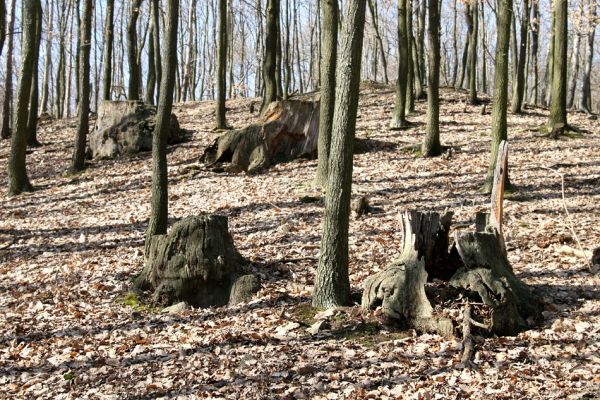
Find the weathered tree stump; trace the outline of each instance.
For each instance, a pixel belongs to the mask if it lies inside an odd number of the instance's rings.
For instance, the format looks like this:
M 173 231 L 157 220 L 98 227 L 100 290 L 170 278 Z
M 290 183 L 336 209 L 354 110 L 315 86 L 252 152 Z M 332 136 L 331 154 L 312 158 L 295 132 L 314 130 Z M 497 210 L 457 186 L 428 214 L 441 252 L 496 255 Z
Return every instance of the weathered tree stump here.
M 443 239 L 438 233 L 442 230 L 447 229 L 452 217 L 451 213 L 445 214 L 441 219 L 438 213 L 428 213 L 410 212 L 403 215 L 404 244 L 402 252 L 399 258 L 384 270 L 367 279 L 362 299 L 362 306 L 367 309 L 371 309 L 381 305 L 383 313 L 390 318 L 398 320 L 408 327 L 422 331 L 433 332 L 447 336 L 453 333 L 453 325 L 451 320 L 434 316 L 432 307 L 425 293 L 425 285 L 427 281 L 426 264 L 434 265 L 438 258 L 439 254 L 448 253 L 448 232 Z M 443 251 L 437 252 L 438 248 Z
M 90 134 L 88 152 L 91 157 L 102 159 L 110 159 L 126 154 L 130 154 L 152 150 L 152 137 L 155 124 L 156 108 L 137 101 L 104 101 L 99 104 L 96 122 L 94 129 Z M 171 144 L 183 141 L 185 132 L 180 128 L 177 118 L 172 114 L 171 119 L 171 128 L 167 143 Z
M 384 270 L 367 279 L 361 305 L 369 310 L 381 305 L 383 313 L 389 318 L 398 320 L 408 326 L 419 330 L 436 332 L 447 335 L 453 332 L 451 320 L 435 317 L 425 291 L 428 274 L 453 286 L 475 293 L 491 310 L 492 318 L 490 326 L 492 332 L 501 335 L 513 335 L 527 327 L 526 319 L 538 317 L 541 311 L 537 300 L 525 284 L 516 277 L 507 258 L 496 228 L 491 226 L 482 229 L 481 225 L 487 221 L 486 214 L 480 213 L 477 219 L 479 232 L 455 233 L 455 241 L 449 253 L 449 233 L 452 216 L 450 212 L 442 216 L 433 212 L 424 213 L 412 211 L 404 214 L 403 223 L 404 239 L 402 252 L 399 258 Z
M 217 138 L 205 151 L 201 159 L 205 165 L 216 170 L 225 170 L 229 172 L 246 172 L 251 173 L 260 171 L 275 163 L 289 161 L 302 157 L 312 157 L 316 156 L 319 119 L 319 102 L 313 100 L 293 99 L 277 101 L 270 104 L 260 121 L 243 129 L 230 131 Z
M 514 335 L 527 327 L 526 319 L 538 317 L 541 310 L 538 302 L 526 285 L 515 276 L 503 248 L 498 233 L 495 228 L 489 226 L 486 232 L 455 233 L 455 245 L 464 266 L 458 270 L 450 280 L 451 285 L 477 292 L 485 304 L 490 306 L 492 310 L 491 330 L 495 333 L 501 335 Z
M 197 307 L 219 306 L 238 303 L 249 299 L 261 286 L 258 276 L 243 274 L 244 259 L 238 252 L 228 231 L 227 216 L 206 215 L 197 217 L 189 217 L 175 223 L 167 235 L 156 235 L 149 239 L 145 256 L 145 268 L 134 284 L 138 289 L 153 291 L 152 300 L 155 304 L 168 305 L 183 301 Z

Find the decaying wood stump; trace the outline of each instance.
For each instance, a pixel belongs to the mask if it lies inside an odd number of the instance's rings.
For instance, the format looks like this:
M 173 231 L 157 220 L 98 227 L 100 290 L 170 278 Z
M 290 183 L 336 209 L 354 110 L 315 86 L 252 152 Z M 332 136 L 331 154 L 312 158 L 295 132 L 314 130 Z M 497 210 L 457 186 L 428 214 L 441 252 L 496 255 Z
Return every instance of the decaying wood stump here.
M 427 279 L 426 264 L 433 264 L 438 257 L 437 248 L 445 246 L 442 250 L 447 256 L 448 248 L 448 234 L 446 230 L 445 239 L 438 240 L 439 234 L 450 222 L 453 214 L 449 213 L 440 218 L 438 213 L 427 213 L 412 212 L 403 214 L 404 245 L 400 257 L 382 271 L 368 278 L 365 284 L 362 300 L 362 306 L 367 309 L 371 309 L 381 305 L 383 313 L 390 318 L 398 320 L 408 327 L 422 331 L 433 332 L 447 336 L 452 334 L 453 330 L 452 321 L 446 318 L 440 318 L 433 315 L 433 309 L 425 293 L 425 286 Z
M 257 172 L 275 163 L 289 161 L 302 157 L 312 157 L 316 156 L 319 119 L 319 102 L 314 100 L 296 99 L 278 101 L 271 103 L 260 121 L 243 129 L 230 131 L 217 138 L 205 151 L 201 159 L 205 165 L 216 170 L 222 169 L 231 172 Z
M 167 235 L 156 235 L 148 241 L 145 257 L 145 267 L 141 275 L 136 279 L 135 286 L 139 289 L 153 291 L 153 303 L 167 305 L 183 301 L 197 307 L 219 306 L 238 303 L 249 299 L 260 287 L 259 277 L 252 275 L 243 275 L 244 260 L 235 247 L 228 230 L 227 216 L 206 215 L 197 217 L 189 217 L 175 223 Z
M 495 333 L 501 335 L 514 335 L 527 327 L 526 319 L 538 317 L 541 311 L 538 301 L 526 285 L 515 276 L 508 260 L 498 233 L 495 228 L 489 226 L 486 232 L 455 233 L 455 244 L 464 266 L 458 270 L 450 280 L 451 285 L 477 292 L 485 304 L 489 305 L 492 310 L 491 330 Z
M 132 154 L 142 151 L 148 151 L 152 149 L 152 137 L 155 124 L 156 108 L 137 101 L 102 101 L 99 106 L 95 127 L 90 134 L 88 152 L 93 158 L 108 159 L 127 154 Z M 176 116 L 171 115 L 171 128 L 168 140 L 169 144 L 181 142 L 184 138 L 184 131 L 180 127 Z
M 381 305 L 383 313 L 388 317 L 403 322 L 408 326 L 419 330 L 435 332 L 447 335 L 453 332 L 451 320 L 435 317 L 425 291 L 428 273 L 454 286 L 476 293 L 492 311 L 491 331 L 500 335 L 513 335 L 527 327 L 527 318 L 537 318 L 541 312 L 538 301 L 526 285 L 515 276 L 501 244 L 497 230 L 490 225 L 480 232 L 455 233 L 455 241 L 449 253 L 448 248 L 452 213 L 441 216 L 433 212 L 422 213 L 413 211 L 404 215 L 403 222 L 404 240 L 402 253 L 399 258 L 385 269 L 367 279 L 361 305 L 369 310 Z M 478 220 L 486 220 L 484 213 Z

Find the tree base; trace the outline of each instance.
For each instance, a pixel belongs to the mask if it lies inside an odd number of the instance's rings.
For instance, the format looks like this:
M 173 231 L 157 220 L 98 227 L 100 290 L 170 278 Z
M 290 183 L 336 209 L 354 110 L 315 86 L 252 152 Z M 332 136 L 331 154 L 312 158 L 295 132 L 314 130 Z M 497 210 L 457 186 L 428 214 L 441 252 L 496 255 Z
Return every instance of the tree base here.
M 448 250 L 452 212 L 442 216 L 433 212 L 423 213 L 413 211 L 404 215 L 403 221 L 404 241 L 402 253 L 398 259 L 383 270 L 367 279 L 361 305 L 368 310 L 381 306 L 381 311 L 387 318 L 398 321 L 404 326 L 427 332 L 450 335 L 455 331 L 451 320 L 436 315 L 424 289 L 428 278 L 434 278 L 443 285 L 465 291 L 491 308 L 490 331 L 500 335 L 513 335 L 526 328 L 528 319 L 539 317 L 541 311 L 538 301 L 525 285 L 515 276 L 502 248 L 499 236 L 494 228 L 488 227 L 482 232 L 456 233 L 454 245 Z
M 197 217 L 189 217 L 175 223 L 167 235 L 156 235 L 151 237 L 147 244 L 144 270 L 133 284 L 137 289 L 153 291 L 152 302 L 164 306 L 184 301 L 196 307 L 222 306 L 248 300 L 260 287 L 260 279 L 256 276 L 243 274 L 243 267 L 244 260 L 235 247 L 228 230 L 226 217 L 208 215 Z

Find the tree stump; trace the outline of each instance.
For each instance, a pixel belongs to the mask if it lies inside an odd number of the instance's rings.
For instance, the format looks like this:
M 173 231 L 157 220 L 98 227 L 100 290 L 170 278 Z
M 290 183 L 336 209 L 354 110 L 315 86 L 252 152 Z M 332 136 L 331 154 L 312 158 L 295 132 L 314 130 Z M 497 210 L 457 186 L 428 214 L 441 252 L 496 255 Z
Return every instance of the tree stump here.
M 492 316 L 491 331 L 500 335 L 513 335 L 527 327 L 526 319 L 539 317 L 541 311 L 538 301 L 525 284 L 516 277 L 508 260 L 497 230 L 493 226 L 481 227 L 488 219 L 486 214 L 480 212 L 477 218 L 478 228 L 477 232 L 455 233 L 455 242 L 448 252 L 452 213 L 448 212 L 442 216 L 433 212 L 424 213 L 412 211 L 403 215 L 404 242 L 401 256 L 382 271 L 368 278 L 366 282 L 362 302 L 363 308 L 372 309 L 380 305 L 383 313 L 389 318 L 398 320 L 408 327 L 448 335 L 453 333 L 453 323 L 448 319 L 435 317 L 425 291 L 428 276 L 435 277 L 448 285 L 475 293 L 486 305 L 490 306 Z
M 152 150 L 152 137 L 155 124 L 156 108 L 137 101 L 104 101 L 100 103 L 95 126 L 89 137 L 88 153 L 92 158 L 103 159 L 111 159 L 126 154 L 130 154 Z M 171 129 L 168 139 L 169 144 L 177 143 L 184 140 L 184 131 L 180 127 L 176 116 L 171 115 Z
M 248 300 L 260 287 L 259 278 L 253 275 L 243 275 L 244 258 L 238 252 L 228 231 L 227 216 L 206 215 L 197 217 L 189 217 L 175 223 L 167 235 L 156 235 L 149 239 L 145 256 L 145 268 L 133 285 L 139 289 L 153 291 L 152 302 L 164 306 L 183 301 L 197 307 L 222 306 Z
M 423 331 L 438 333 L 445 336 L 451 335 L 453 331 L 453 326 L 450 319 L 434 317 L 432 307 L 425 293 L 425 285 L 427 281 L 426 265 L 434 265 L 444 252 L 447 258 L 448 248 L 448 235 L 446 231 L 444 240 L 438 233 L 449 225 L 452 217 L 451 213 L 445 214 L 441 219 L 438 213 L 422 213 L 414 212 L 405 213 L 403 219 L 404 243 L 402 252 L 399 258 L 384 270 L 367 279 L 362 299 L 363 308 L 372 309 L 380 305 L 384 314 L 389 318 L 396 319 L 408 327 Z M 438 253 L 436 249 L 442 250 L 445 242 L 445 248 Z
M 451 285 L 477 292 L 485 304 L 490 306 L 492 310 L 491 330 L 495 333 L 501 335 L 514 335 L 527 327 L 526 319 L 538 317 L 541 311 L 538 301 L 525 284 L 516 277 L 503 249 L 497 230 L 491 226 L 484 232 L 455 233 L 455 240 L 456 248 L 464 265 L 454 275 L 450 280 Z
M 230 172 L 240 172 L 244 171 L 250 173 L 258 172 L 275 163 L 289 161 L 302 157 L 315 157 L 317 150 L 317 145 L 319 118 L 319 101 L 301 98 L 277 101 L 270 104 L 259 122 L 243 129 L 230 131 L 217 138 L 210 146 L 206 148 L 201 160 L 207 167 Z

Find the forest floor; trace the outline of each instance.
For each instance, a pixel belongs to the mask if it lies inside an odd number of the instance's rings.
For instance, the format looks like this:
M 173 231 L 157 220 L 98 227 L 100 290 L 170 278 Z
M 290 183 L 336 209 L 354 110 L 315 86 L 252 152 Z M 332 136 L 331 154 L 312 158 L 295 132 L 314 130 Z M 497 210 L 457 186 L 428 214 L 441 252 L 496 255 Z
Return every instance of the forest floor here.
M 537 291 L 544 302 L 543 321 L 515 337 L 490 337 L 478 344 L 474 371 L 456 368 L 460 358 L 460 339 L 391 331 L 373 323 L 356 306 L 335 311 L 336 328 L 312 336 L 305 329 L 316 317 L 309 305 L 319 247 L 323 201 L 304 203 L 300 197 L 321 195 L 310 186 L 317 162 L 311 159 L 276 165 L 260 175 L 216 173 L 195 167 L 204 148 L 214 139 L 212 102 L 177 104 L 174 109 L 183 127 L 192 131 L 191 141 L 172 147 L 169 156 L 170 221 L 203 213 L 227 214 L 235 244 L 263 279 L 263 287 L 253 301 L 238 306 L 189 310 L 181 314 L 167 314 L 141 304 L 127 293 L 131 280 L 143 267 L 143 242 L 150 209 L 151 161 L 149 152 L 115 161 L 94 161 L 80 176 L 64 176 L 71 154 L 76 121 L 72 119 L 41 123 L 39 137 L 44 146 L 28 154 L 29 175 L 37 191 L 0 200 L 0 240 L 9 247 L 0 251 L 0 398 L 156 398 L 165 396 L 227 398 L 445 398 L 598 398 L 600 394 L 600 277 L 585 259 L 600 242 L 600 122 L 579 113 L 569 114 L 570 122 L 586 131 L 580 136 L 553 141 L 541 136 L 537 128 L 547 120 L 547 110 L 528 107 L 523 115 L 509 115 L 510 175 L 518 190 L 505 201 L 505 230 L 509 258 L 518 276 Z M 454 150 L 442 157 L 427 159 L 399 150 L 405 144 L 420 141 L 424 133 L 426 103 L 420 101 L 410 119 L 418 124 L 413 129 L 398 132 L 387 129 L 393 106 L 394 90 L 376 86 L 362 91 L 356 137 L 369 139 L 369 151 L 355 155 L 353 197 L 367 196 L 379 212 L 350 220 L 350 276 L 354 291 L 359 292 L 366 278 L 392 261 L 401 249 L 401 210 L 454 210 L 454 222 L 473 222 L 476 211 L 488 209 L 489 197 L 479 193 L 488 164 L 491 115 L 480 115 L 481 106 L 465 106 L 466 94 L 442 90 L 441 139 Z M 228 122 L 239 129 L 257 117 L 249 113 L 250 99 L 228 101 Z M 585 252 L 581 254 L 564 211 L 560 176 L 548 169 L 564 174 L 564 193 L 575 232 Z M 0 158 L 5 166 L 9 143 L 0 143 Z M 7 188 L 6 166 L 0 172 L 0 187 Z

